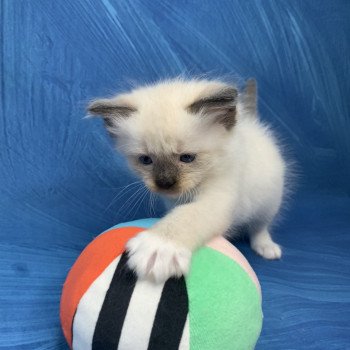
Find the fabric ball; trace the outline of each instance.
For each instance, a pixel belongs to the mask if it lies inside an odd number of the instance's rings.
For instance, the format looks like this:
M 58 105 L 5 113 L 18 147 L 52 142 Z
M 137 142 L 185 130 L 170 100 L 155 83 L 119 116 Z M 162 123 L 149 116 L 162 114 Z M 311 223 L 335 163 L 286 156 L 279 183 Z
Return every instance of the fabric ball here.
M 156 219 L 145 219 L 118 225 L 106 231 L 90 243 L 81 254 L 70 271 L 63 288 L 60 313 L 63 332 L 70 347 L 75 350 L 173 350 L 245 350 L 254 349 L 261 330 L 262 322 L 261 295 L 259 283 L 255 274 L 247 261 L 239 251 L 224 238 L 217 238 L 194 253 L 189 274 L 185 277 L 168 279 L 164 284 L 158 284 L 145 280 L 138 280 L 136 275 L 127 266 L 127 254 L 124 247 L 128 240 L 155 223 Z

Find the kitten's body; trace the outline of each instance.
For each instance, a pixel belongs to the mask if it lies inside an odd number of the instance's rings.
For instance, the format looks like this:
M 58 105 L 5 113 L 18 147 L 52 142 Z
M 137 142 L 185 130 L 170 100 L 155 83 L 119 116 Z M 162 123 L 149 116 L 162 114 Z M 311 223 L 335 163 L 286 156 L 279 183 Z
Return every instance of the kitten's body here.
M 269 223 L 278 211 L 280 207 L 283 194 L 284 184 L 284 180 L 285 164 L 277 147 L 276 142 L 270 131 L 267 127 L 256 120 L 250 118 L 240 122 L 235 126 L 236 130 L 227 144 L 227 152 L 225 156 L 221 158 L 223 164 L 217 167 L 212 178 L 207 178 L 207 186 L 210 186 L 218 181 L 228 179 L 230 186 L 226 188 L 224 195 L 228 192 L 237 197 L 237 202 L 230 214 L 230 219 L 232 222 L 229 232 L 233 232 L 237 228 L 243 226 L 251 227 L 255 223 Z M 177 200 L 172 200 L 163 196 L 168 212 L 178 204 Z M 188 196 L 187 202 L 192 200 L 193 196 Z M 212 204 L 220 207 L 220 201 Z M 198 191 L 205 190 L 205 185 Z M 209 214 L 212 207 L 209 207 Z
M 142 276 L 151 276 L 158 281 L 187 272 L 192 251 L 204 244 L 214 236 L 232 232 L 241 225 L 248 225 L 252 249 L 265 258 L 273 259 L 281 256 L 281 248 L 272 241 L 268 228 L 280 207 L 284 189 L 285 165 L 277 145 L 270 131 L 257 118 L 255 107 L 255 86 L 251 82 L 245 92 L 238 97 L 235 88 L 218 81 L 188 81 L 174 80 L 135 90 L 110 100 L 99 100 L 90 105 L 90 112 L 104 116 L 108 130 L 117 138 L 119 148 L 125 153 L 134 169 L 138 172 L 151 190 L 160 191 L 164 198 L 168 198 L 169 213 L 152 228 L 127 243 L 130 253 L 130 265 Z M 189 164 L 178 160 L 183 154 L 196 156 Z M 140 155 L 145 155 L 152 160 L 152 164 L 140 164 Z

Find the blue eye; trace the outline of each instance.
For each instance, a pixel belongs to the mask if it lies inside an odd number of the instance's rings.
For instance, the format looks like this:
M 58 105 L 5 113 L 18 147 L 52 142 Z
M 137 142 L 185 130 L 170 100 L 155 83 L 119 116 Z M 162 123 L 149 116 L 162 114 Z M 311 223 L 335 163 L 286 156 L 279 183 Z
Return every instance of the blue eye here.
M 149 165 L 153 163 L 152 158 L 146 155 L 143 155 L 139 157 L 139 162 L 145 165 Z
M 180 157 L 180 161 L 186 163 L 190 163 L 194 161 L 196 157 L 194 154 L 182 154 Z

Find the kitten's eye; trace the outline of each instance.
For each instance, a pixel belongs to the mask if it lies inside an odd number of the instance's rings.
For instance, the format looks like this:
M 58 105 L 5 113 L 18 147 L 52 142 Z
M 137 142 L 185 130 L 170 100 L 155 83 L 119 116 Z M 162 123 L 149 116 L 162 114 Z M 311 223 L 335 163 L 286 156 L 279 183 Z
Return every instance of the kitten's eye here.
M 180 161 L 186 163 L 190 163 L 194 161 L 196 157 L 196 155 L 192 154 L 183 154 L 181 155 L 180 156 Z
M 152 158 L 146 155 L 143 155 L 139 157 L 139 162 L 145 165 L 149 165 L 153 163 Z

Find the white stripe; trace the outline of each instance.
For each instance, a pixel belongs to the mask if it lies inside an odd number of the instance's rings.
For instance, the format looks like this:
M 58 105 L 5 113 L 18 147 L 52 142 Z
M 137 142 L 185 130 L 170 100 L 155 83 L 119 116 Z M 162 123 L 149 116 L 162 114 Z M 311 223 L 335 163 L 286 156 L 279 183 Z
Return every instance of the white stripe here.
M 80 300 L 74 320 L 73 329 L 73 350 L 87 350 L 91 349 L 94 332 L 100 311 L 118 263 L 120 259 L 120 255 L 114 260 L 109 265 L 91 285 Z
M 190 342 L 189 325 L 189 316 L 188 314 L 186 321 L 183 332 L 181 340 L 179 347 L 179 350 L 189 350 L 190 348 Z
M 118 350 L 147 350 L 153 324 L 164 284 L 156 284 L 146 280 L 137 282 L 131 298 L 129 306 L 124 323 L 119 343 Z

